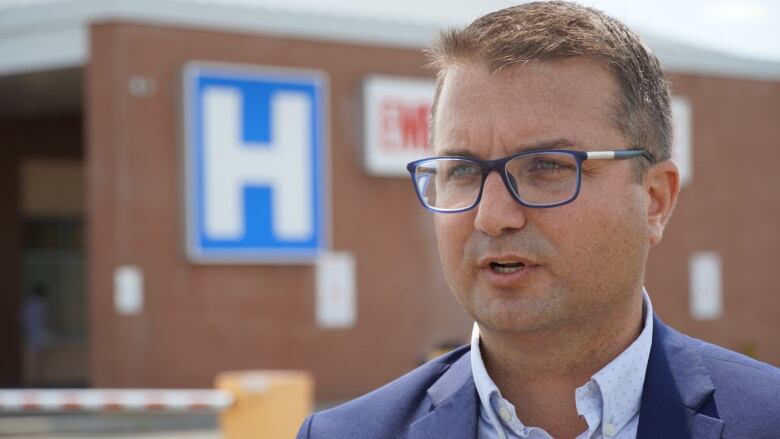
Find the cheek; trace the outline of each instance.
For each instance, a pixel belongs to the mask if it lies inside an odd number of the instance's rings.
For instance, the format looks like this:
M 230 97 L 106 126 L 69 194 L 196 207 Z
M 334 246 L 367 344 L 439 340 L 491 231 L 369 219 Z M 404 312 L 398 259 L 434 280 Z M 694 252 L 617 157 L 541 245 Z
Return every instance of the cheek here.
M 599 284 L 605 281 L 613 281 L 622 277 L 635 278 L 637 264 L 641 263 L 643 246 L 646 232 L 643 226 L 643 211 L 633 196 L 612 196 L 586 200 L 580 205 L 574 204 L 554 223 L 561 226 L 550 232 L 557 249 L 564 252 L 561 259 L 567 261 L 567 275 L 584 282 Z
M 436 214 L 434 221 L 438 247 L 445 274 L 449 279 L 457 270 L 462 261 L 466 243 L 473 229 L 473 219 L 470 220 L 471 215 L 463 213 L 449 215 L 445 214 Z

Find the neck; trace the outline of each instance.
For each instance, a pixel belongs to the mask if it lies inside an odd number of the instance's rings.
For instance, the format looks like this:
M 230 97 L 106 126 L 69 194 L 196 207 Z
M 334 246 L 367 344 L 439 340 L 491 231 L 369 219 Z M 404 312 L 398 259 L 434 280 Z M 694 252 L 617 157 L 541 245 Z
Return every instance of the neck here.
M 525 332 L 497 332 L 480 326 L 480 344 L 483 360 L 489 374 L 505 398 L 517 408 L 517 415 L 525 424 L 544 428 L 555 437 L 568 437 L 573 430 L 575 435 L 587 427 L 577 414 L 574 395 L 576 388 L 582 386 L 597 372 L 629 346 L 641 332 L 642 322 L 642 297 L 640 293 L 606 313 L 597 317 L 589 316 L 585 319 L 555 328 Z

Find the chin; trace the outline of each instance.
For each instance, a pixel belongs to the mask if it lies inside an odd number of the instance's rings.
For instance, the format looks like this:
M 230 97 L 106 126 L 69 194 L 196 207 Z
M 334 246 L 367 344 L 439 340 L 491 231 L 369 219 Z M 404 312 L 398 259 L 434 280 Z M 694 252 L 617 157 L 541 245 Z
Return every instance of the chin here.
M 507 332 L 530 332 L 542 330 L 555 326 L 560 320 L 560 309 L 548 301 L 540 303 L 535 301 L 506 300 L 494 299 L 490 303 L 475 307 L 472 316 L 481 326 L 494 331 Z

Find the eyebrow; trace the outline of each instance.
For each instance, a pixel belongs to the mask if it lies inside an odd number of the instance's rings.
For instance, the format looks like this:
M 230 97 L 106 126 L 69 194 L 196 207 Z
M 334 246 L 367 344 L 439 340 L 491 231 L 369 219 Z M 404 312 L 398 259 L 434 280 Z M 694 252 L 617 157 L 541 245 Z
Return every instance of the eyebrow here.
M 579 149 L 580 142 L 564 138 L 560 138 L 558 139 L 541 141 L 523 145 L 516 148 L 509 155 L 531 150 L 567 149 Z M 459 156 L 477 158 L 477 155 L 469 149 L 461 147 L 453 147 L 455 148 L 444 147 L 437 156 Z

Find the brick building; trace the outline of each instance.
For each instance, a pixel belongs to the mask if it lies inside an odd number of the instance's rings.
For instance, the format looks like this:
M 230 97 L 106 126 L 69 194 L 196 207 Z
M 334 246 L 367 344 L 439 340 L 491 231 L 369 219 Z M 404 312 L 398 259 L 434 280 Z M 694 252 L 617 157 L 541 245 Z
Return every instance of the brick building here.
M 471 323 L 450 295 L 439 266 L 430 215 L 420 208 L 403 170 L 380 172 L 368 165 L 371 111 L 392 111 L 367 98 L 370 80 L 377 78 L 402 100 L 408 87 L 430 87 L 431 74 L 421 51 L 443 26 L 466 23 L 490 6 L 458 6 L 446 20 L 433 10 L 410 11 L 401 5 L 349 7 L 348 2 L 334 2 L 328 10 L 299 1 L 137 1 L 61 0 L 0 3 L 0 264 L 4 288 L 0 298 L 0 386 L 24 386 L 23 340 L 17 314 L 25 295 L 39 284 L 47 288 L 53 342 L 43 384 L 103 387 L 209 387 L 217 371 L 282 367 L 313 371 L 319 399 L 346 399 L 388 381 L 418 364 L 433 347 L 467 340 Z M 718 54 L 646 34 L 645 38 L 667 68 L 675 97 L 676 152 L 687 178 L 678 207 L 664 240 L 651 256 L 647 284 L 657 312 L 666 322 L 693 335 L 780 365 L 780 283 L 773 273 L 780 256 L 779 154 L 780 65 Z M 321 107 L 324 193 L 322 241 L 314 253 L 342 255 L 341 261 L 319 273 L 318 257 L 271 261 L 248 259 L 200 260 L 187 251 L 188 200 L 185 67 L 195 62 L 245 69 L 316 72 L 324 80 Z M 420 119 L 385 116 L 381 125 L 418 150 Z M 350 294 L 330 300 L 317 292 L 330 269 Z

